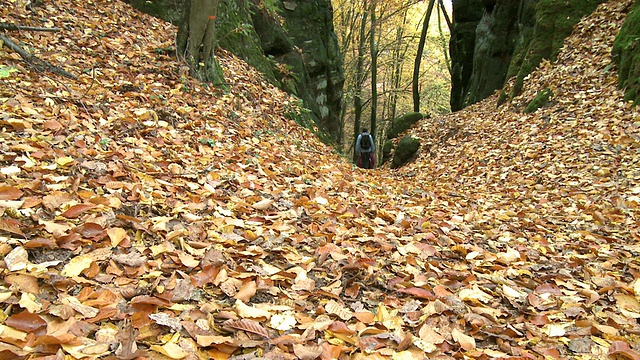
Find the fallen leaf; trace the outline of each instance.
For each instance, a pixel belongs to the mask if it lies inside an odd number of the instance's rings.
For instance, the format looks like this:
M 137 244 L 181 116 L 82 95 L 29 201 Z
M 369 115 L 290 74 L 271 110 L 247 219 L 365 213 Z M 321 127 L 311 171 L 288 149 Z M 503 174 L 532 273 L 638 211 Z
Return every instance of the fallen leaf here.
M 640 360 L 640 354 L 636 351 L 631 349 L 629 344 L 626 342 L 617 340 L 612 342 L 610 346 L 608 351 L 608 355 L 618 355 L 622 356 L 627 359 L 634 360 Z
M 236 329 L 245 331 L 263 336 L 265 338 L 269 338 L 269 335 L 266 329 L 257 322 L 252 320 L 246 319 L 240 319 L 236 320 L 229 320 L 224 323 L 225 326 Z
M 72 206 L 61 214 L 61 216 L 68 218 L 76 218 L 87 211 L 91 210 L 91 209 L 95 208 L 95 206 L 90 204 L 78 204 Z
M 457 329 L 453 329 L 451 333 L 453 340 L 459 343 L 462 348 L 466 351 L 468 351 L 472 350 L 476 348 L 476 343 L 474 338 L 470 336 L 465 334 L 459 330 Z
M 18 271 L 22 270 L 26 268 L 29 262 L 28 257 L 28 253 L 22 246 L 17 246 L 10 252 L 4 257 L 4 261 L 9 271 Z

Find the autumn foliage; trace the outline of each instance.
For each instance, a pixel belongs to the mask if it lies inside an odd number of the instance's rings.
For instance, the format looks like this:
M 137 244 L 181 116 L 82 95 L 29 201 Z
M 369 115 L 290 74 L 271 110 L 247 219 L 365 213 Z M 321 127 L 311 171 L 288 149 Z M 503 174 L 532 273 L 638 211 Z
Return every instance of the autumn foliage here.
M 630 0 L 611 0 L 579 24 L 554 64 L 545 63 L 529 77 L 522 94 L 509 104 L 496 107 L 497 95 L 450 116 L 423 120 L 407 132 L 423 141 L 420 157 L 400 170 L 356 168 L 293 121 L 298 102 L 265 82 L 257 72 L 224 50 L 218 56 L 230 88 L 225 92 L 194 81 L 172 51 L 175 28 L 114 1 L 50 0 L 30 11 L 18 1 L 0 0 L 0 21 L 40 27 L 61 27 L 59 32 L 5 31 L 33 54 L 78 76 L 77 81 L 34 69 L 8 48 L 0 48 L 0 251 L 2 255 L 0 289 L 0 358 L 5 359 L 321 359 L 491 359 L 640 359 L 640 214 L 640 139 L 638 110 L 623 100 L 609 52 Z M 528 115 L 522 112 L 528 102 L 547 87 L 554 92 L 548 105 Z

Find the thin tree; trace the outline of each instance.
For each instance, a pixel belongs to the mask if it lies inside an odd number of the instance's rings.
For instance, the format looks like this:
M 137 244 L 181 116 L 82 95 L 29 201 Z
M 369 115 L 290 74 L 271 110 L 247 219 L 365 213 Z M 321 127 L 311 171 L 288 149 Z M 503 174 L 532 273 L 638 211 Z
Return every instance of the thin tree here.
M 438 16 L 438 26 L 442 44 L 443 48 L 443 54 L 445 58 L 446 65 L 450 75 L 452 71 L 451 63 L 448 52 L 448 48 L 443 31 L 441 22 L 441 18 L 442 17 Z M 450 34 L 452 30 L 452 25 L 449 17 L 443 2 L 443 0 L 439 0 L 439 8 L 441 13 L 445 20 L 448 28 Z
M 363 105 L 362 96 L 362 88 L 365 76 L 364 65 L 364 58 L 366 39 L 366 26 L 367 22 L 364 20 L 368 17 L 367 10 L 365 10 L 365 14 L 362 16 L 359 35 L 359 42 L 356 66 L 356 77 L 354 87 L 354 142 L 360 131 Z M 357 162 L 357 155 L 354 150 L 353 160 Z
M 402 76 L 403 59 L 406 53 L 406 47 L 404 44 L 404 31 L 407 20 L 407 12 L 404 12 L 401 25 L 397 26 L 396 31 L 396 42 L 397 46 L 392 50 L 393 54 L 393 61 L 392 76 L 393 88 L 394 90 L 390 98 L 390 114 L 389 119 L 392 120 L 396 117 L 398 98 L 398 93 L 397 91 L 400 87 Z
M 188 0 L 185 4 L 184 18 L 179 25 L 177 39 L 177 46 L 179 54 L 183 56 L 189 66 L 191 75 L 203 81 L 218 84 L 223 84 L 222 72 L 214 54 L 216 43 L 215 39 L 216 31 L 215 22 L 218 5 L 218 0 Z
M 419 41 L 418 48 L 415 60 L 413 75 L 413 98 L 414 112 L 420 112 L 420 98 L 419 87 L 420 67 L 425 45 L 427 35 L 427 31 L 429 26 L 429 22 L 433 9 L 436 0 L 430 0 L 426 14 L 423 22 L 421 36 Z
M 370 133 L 373 134 L 375 139 L 377 139 L 377 119 L 376 115 L 377 111 L 377 64 L 378 56 L 376 40 L 377 25 L 376 22 L 376 1 L 372 0 L 370 4 L 370 38 L 371 71 L 371 107 L 370 122 L 371 126 Z

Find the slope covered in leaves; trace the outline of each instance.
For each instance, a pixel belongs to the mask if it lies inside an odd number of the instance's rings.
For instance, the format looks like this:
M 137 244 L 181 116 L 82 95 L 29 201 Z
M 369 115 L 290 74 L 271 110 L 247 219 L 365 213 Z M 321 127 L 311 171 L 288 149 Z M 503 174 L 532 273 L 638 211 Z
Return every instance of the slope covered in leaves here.
M 608 53 L 629 1 L 611 1 L 581 23 L 554 67 L 548 64 L 532 75 L 523 95 L 511 105 L 495 108 L 495 98 L 409 131 L 434 144 L 409 167 L 396 172 L 357 170 L 293 122 L 297 102 L 261 80 L 259 74 L 229 54 L 218 54 L 231 89 L 222 92 L 192 81 L 171 50 L 175 28 L 113 1 L 82 2 L 73 0 L 46 1 L 32 13 L 13 1 L 0 0 L 0 21 L 33 26 L 62 28 L 59 32 L 5 32 L 33 54 L 78 76 L 75 81 L 31 68 L 9 49 L 1 48 L 0 127 L 0 251 L 4 260 L 0 290 L 0 354 L 5 358 L 219 359 L 446 358 L 640 358 L 638 230 L 638 123 L 633 123 L 637 111 L 621 100 Z M 525 116 L 519 111 L 527 100 L 547 86 L 554 90 L 553 106 Z

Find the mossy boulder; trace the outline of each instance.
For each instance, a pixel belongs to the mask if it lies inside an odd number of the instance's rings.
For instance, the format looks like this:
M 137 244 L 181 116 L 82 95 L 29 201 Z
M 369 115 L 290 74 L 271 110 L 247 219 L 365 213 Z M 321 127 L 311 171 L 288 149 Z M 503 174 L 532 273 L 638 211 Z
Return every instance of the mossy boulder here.
M 547 105 L 552 95 L 553 97 L 553 92 L 550 88 L 546 88 L 538 93 L 529 103 L 524 110 L 524 113 L 533 113 L 538 109 Z
M 625 89 L 625 99 L 632 101 L 637 105 L 640 101 L 640 2 L 635 2 L 634 6 L 627 16 L 618 35 L 613 43 L 612 54 L 613 60 L 618 64 L 619 89 Z
M 404 132 L 408 129 L 414 124 L 423 118 L 428 117 L 418 112 L 412 112 L 404 115 L 395 119 L 391 122 L 390 126 L 387 132 L 387 138 L 390 139 L 396 138 L 399 135 Z
M 382 159 L 381 163 L 385 163 L 391 159 L 391 157 L 393 149 L 393 142 L 389 140 L 387 140 L 384 142 L 382 154 Z
M 397 168 L 401 167 L 410 161 L 414 156 L 418 150 L 420 146 L 420 140 L 409 135 L 406 135 L 401 139 L 396 148 L 394 156 L 392 161 L 391 168 Z

